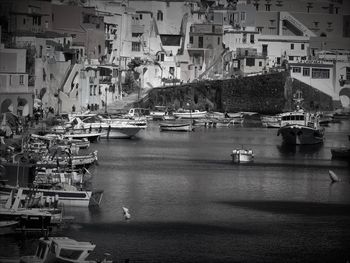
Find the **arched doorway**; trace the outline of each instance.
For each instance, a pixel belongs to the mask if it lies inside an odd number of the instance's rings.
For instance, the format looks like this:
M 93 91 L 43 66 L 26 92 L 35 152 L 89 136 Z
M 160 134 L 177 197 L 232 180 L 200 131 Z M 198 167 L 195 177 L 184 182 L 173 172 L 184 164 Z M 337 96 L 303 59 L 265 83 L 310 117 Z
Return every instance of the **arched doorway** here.
M 6 99 L 2 102 L 1 107 L 1 113 L 12 112 L 13 112 L 13 104 L 11 99 Z
M 350 88 L 342 88 L 339 93 L 340 100 L 343 107 L 350 107 Z

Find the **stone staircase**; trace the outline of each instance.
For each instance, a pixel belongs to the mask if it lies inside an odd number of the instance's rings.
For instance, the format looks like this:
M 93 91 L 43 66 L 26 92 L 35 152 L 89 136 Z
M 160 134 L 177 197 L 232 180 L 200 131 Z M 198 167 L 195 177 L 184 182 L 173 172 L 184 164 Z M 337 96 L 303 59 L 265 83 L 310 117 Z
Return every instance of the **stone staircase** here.
M 149 93 L 145 92 L 142 92 L 139 97 L 139 95 L 138 92 L 134 92 L 130 94 L 129 94 L 126 96 L 121 100 L 116 101 L 111 104 L 107 105 L 107 108 L 108 112 L 112 113 L 115 112 L 122 110 L 128 109 L 134 107 L 133 105 L 143 98 Z

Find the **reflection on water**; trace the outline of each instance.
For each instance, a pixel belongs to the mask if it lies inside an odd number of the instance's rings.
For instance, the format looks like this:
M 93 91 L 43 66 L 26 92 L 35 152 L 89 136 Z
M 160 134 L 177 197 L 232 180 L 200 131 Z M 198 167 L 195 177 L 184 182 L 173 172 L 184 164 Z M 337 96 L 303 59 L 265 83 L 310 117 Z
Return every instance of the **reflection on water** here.
M 331 160 L 330 148 L 346 142 L 350 121 L 326 128 L 326 140 L 323 145 L 289 146 L 283 144 L 275 129 L 239 126 L 230 128 L 198 128 L 194 133 L 161 133 L 157 125 L 152 125 L 132 140 L 104 140 L 91 146 L 91 150 L 98 150 L 100 164 L 91 170 L 94 175 L 92 182 L 94 189 L 104 189 L 104 196 L 100 208 L 65 208 L 65 216 L 75 218 L 72 222 L 65 224 L 56 234 L 96 243 L 98 248 L 91 254 L 95 258 L 102 258 L 105 252 L 110 253 L 114 259 L 123 262 L 128 259 L 132 262 L 316 262 L 322 257 L 322 262 L 345 262 L 350 259 L 348 248 L 350 242 L 349 211 L 350 198 L 349 183 L 349 167 L 346 162 Z M 32 238 L 21 243 L 10 237 L 0 238 L 1 244 L 6 243 L 6 251 L 0 251 L 0 255 L 11 253 L 15 255 L 24 254 L 30 250 L 34 243 Z M 232 165 L 230 154 L 233 148 L 242 146 L 253 149 L 256 162 L 246 165 Z M 330 184 L 328 169 L 332 169 L 343 180 L 339 183 Z M 131 220 L 125 221 L 122 211 L 123 206 L 129 207 Z

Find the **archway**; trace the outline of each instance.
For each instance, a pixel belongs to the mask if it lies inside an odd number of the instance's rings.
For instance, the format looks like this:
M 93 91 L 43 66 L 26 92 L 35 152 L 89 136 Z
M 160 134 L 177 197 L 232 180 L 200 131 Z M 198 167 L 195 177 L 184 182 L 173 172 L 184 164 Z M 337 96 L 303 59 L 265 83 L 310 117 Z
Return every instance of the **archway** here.
M 1 107 L 1 113 L 12 112 L 13 112 L 13 104 L 11 99 L 6 99 L 2 102 Z
M 28 101 L 24 98 L 18 97 L 17 100 L 17 115 L 20 116 L 25 116 L 29 115 L 29 106 Z
M 350 107 L 350 88 L 342 88 L 339 93 L 340 100 L 343 107 Z

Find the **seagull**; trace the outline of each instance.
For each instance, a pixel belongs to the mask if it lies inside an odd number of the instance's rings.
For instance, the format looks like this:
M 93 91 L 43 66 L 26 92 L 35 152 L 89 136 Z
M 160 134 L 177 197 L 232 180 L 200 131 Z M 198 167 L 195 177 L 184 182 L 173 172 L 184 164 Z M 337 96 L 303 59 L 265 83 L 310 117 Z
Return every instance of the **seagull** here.
M 129 214 L 129 209 L 125 207 L 122 207 L 124 216 L 125 218 L 125 220 L 129 220 L 131 217 L 130 212 Z
M 329 175 L 332 182 L 333 183 L 341 181 L 340 180 L 336 174 L 331 170 L 329 170 Z

